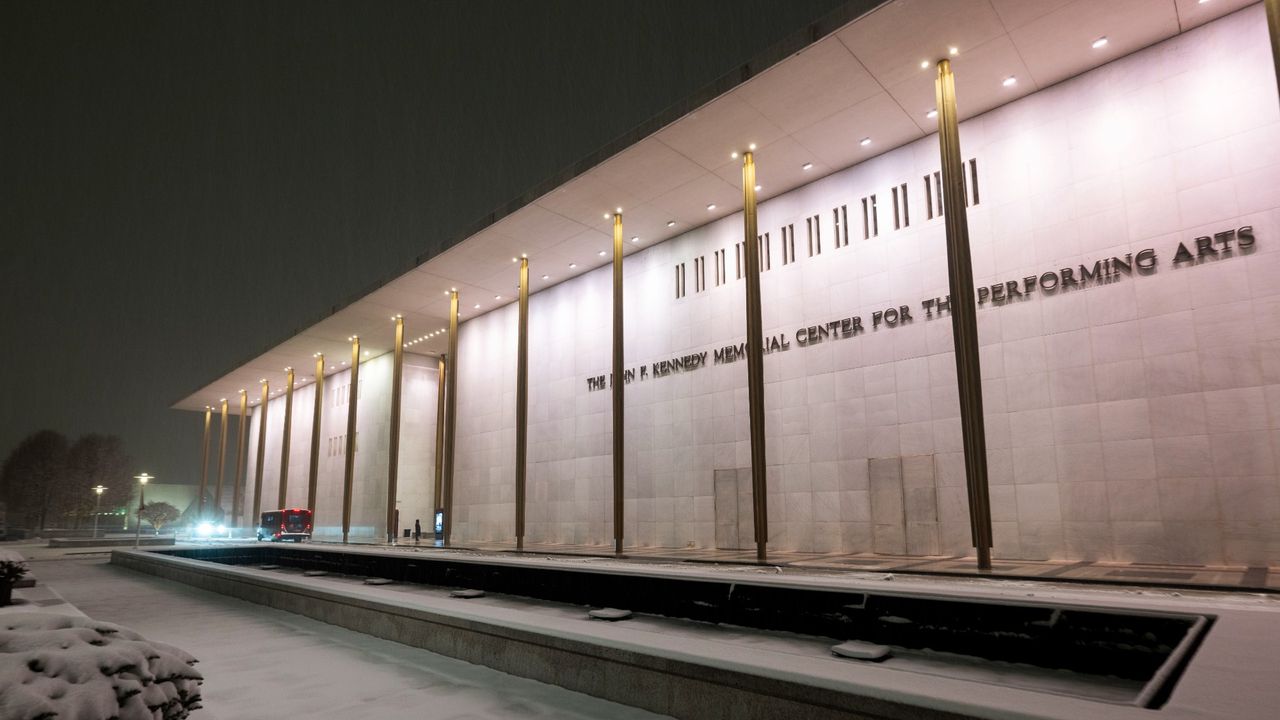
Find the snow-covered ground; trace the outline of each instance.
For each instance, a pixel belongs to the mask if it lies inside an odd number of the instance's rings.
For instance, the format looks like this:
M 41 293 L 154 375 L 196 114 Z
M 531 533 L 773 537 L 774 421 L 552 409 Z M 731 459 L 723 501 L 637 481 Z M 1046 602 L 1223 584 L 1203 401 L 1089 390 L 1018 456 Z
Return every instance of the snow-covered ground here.
M 423 717 L 437 719 L 522 718 L 604 718 L 622 720 L 662 717 L 654 714 L 346 630 L 298 616 L 191 588 L 108 565 L 105 555 L 65 555 L 56 560 L 44 553 L 30 553 L 32 572 L 91 617 L 131 627 L 147 637 L 184 648 L 199 659 L 198 667 L 206 678 L 203 690 L 205 708 L 191 715 L 196 720 L 296 717 L 337 719 Z

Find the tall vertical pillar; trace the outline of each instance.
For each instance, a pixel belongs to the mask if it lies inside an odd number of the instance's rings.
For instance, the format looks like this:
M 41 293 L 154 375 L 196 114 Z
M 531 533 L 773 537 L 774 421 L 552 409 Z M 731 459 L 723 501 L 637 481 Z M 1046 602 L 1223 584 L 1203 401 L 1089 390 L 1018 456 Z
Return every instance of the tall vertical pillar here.
M 445 439 L 445 384 L 447 369 L 446 357 L 442 354 L 438 358 L 436 428 L 435 462 L 434 473 L 433 511 L 442 508 L 442 497 L 443 459 Z
M 206 405 L 204 420 L 204 427 L 202 447 L 201 475 L 198 500 L 198 519 L 204 520 L 205 498 L 207 486 L 208 464 L 210 445 L 211 423 L 212 408 Z
M 281 455 L 281 465 L 279 481 L 277 509 L 287 508 L 287 492 L 291 437 L 292 401 L 295 379 L 295 373 L 293 367 L 287 367 L 286 373 L 285 406 L 283 424 Z
M 307 507 L 312 513 L 314 528 L 318 483 L 318 477 L 323 401 L 325 359 L 323 353 L 315 353 L 315 368 L 314 397 L 308 480 L 308 492 Z
M 360 356 L 360 342 L 358 336 L 351 336 L 352 352 L 350 382 L 348 388 L 348 413 L 345 443 L 344 483 L 342 521 L 342 540 L 344 544 L 348 542 L 351 520 L 354 478 L 354 468 L 357 445 L 357 419 L 358 383 Z
M 1278 92 L 1280 92 L 1280 0 L 1265 0 L 1265 9 L 1267 17 L 1272 52 L 1273 62 Z
M 220 434 L 217 464 L 217 476 L 214 494 L 214 504 L 217 510 L 217 520 L 225 523 L 221 501 L 221 494 L 224 474 L 228 421 L 228 402 L 223 397 L 220 401 Z
M 458 326 L 459 294 L 454 288 L 450 293 L 450 314 L 448 330 L 448 356 L 451 369 L 447 372 L 446 405 L 446 431 L 443 474 L 442 507 L 444 512 L 443 529 L 443 542 L 446 547 L 451 544 L 453 487 L 454 475 L 454 453 L 456 438 L 456 412 L 457 400 L 456 396 L 458 363 Z
M 758 561 L 764 563 L 767 559 L 768 526 L 763 365 L 763 347 L 760 281 L 760 261 L 755 190 L 756 176 L 753 153 L 749 151 L 743 153 L 744 234 L 746 262 L 746 340 L 748 376 L 749 423 L 754 531 Z
M 247 395 L 247 390 L 239 389 L 240 408 L 237 432 L 237 442 L 236 463 L 234 475 L 232 509 L 232 526 L 238 529 L 243 511 L 243 485 L 245 478 L 245 461 L 244 452 L 247 438 L 248 424 L 247 410 L 248 406 Z
M 392 378 L 389 439 L 387 518 L 387 534 L 390 542 L 394 544 L 398 533 L 398 524 L 396 520 L 396 507 L 398 488 L 398 469 L 403 376 L 404 327 L 402 315 L 398 315 L 393 318 L 395 325 L 395 336 L 393 356 L 393 374 Z
M 990 570 L 992 537 L 981 378 L 973 278 L 968 232 L 963 163 L 959 142 L 954 79 L 949 60 L 939 60 L 936 84 L 944 219 L 946 234 L 951 315 L 957 372 L 960 412 L 972 535 L 980 570 Z
M 528 405 L 528 298 L 529 266 L 527 256 L 520 259 L 516 395 L 516 451 L 515 530 L 517 549 L 522 550 L 524 546 L 525 524 Z
M 612 410 L 613 520 L 615 554 L 622 555 L 624 536 L 624 382 L 623 369 L 624 344 L 623 281 L 623 232 L 621 208 L 613 215 L 612 306 L 612 355 L 611 378 Z
M 263 378 L 262 382 L 260 406 L 258 410 L 259 418 L 259 430 L 257 446 L 256 466 L 252 512 L 250 520 L 255 528 L 259 526 L 261 514 L 261 496 L 265 458 L 265 452 L 267 417 L 267 409 L 269 397 L 269 382 Z

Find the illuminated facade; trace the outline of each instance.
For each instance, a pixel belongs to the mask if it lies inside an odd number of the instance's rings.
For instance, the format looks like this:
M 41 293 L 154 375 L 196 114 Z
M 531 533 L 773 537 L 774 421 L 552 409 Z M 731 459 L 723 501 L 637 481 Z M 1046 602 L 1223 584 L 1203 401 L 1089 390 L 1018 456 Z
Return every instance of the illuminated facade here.
M 667 192 L 645 188 L 647 176 L 601 166 L 571 188 L 590 233 L 558 226 L 555 189 L 517 220 L 543 233 L 518 233 L 501 223 L 414 269 L 394 292 L 371 295 L 357 317 L 375 317 L 388 336 L 390 315 L 410 310 L 407 332 L 398 467 L 399 530 L 429 523 L 435 503 L 437 355 L 445 350 L 440 293 L 459 286 L 464 314 L 458 337 L 452 514 L 453 543 L 513 541 L 516 495 L 517 273 L 507 256 L 527 251 L 534 281 L 529 310 L 526 542 L 612 545 L 611 392 L 612 272 L 605 258 L 610 230 L 599 211 L 624 202 L 624 221 L 638 229 L 625 261 L 625 535 L 628 546 L 746 548 L 752 543 L 742 213 L 727 211 L 738 165 L 706 139 L 722 125 L 728 144 L 759 140 L 759 231 L 770 549 L 932 556 L 972 554 L 951 325 L 940 165 L 931 104 L 902 109 L 906 89 L 887 93 L 908 121 L 877 120 L 885 135 L 850 131 L 886 111 L 872 95 L 824 117 L 785 78 L 803 61 L 806 77 L 837 65 L 864 18 L 644 141 L 703 165 L 731 194 L 692 174 Z M 977 309 L 994 555 L 1000 558 L 1265 565 L 1280 562 L 1280 225 L 1280 109 L 1263 8 L 1245 3 L 1243 8 L 1076 73 L 1064 60 L 1061 80 L 961 116 L 960 134 Z M 361 363 L 351 538 L 380 540 L 386 531 L 392 355 L 382 346 Z M 330 360 L 319 441 L 318 537 L 340 537 L 349 373 Z M 294 390 L 288 505 L 306 505 L 313 384 Z M 955 56 L 962 114 L 967 80 L 1014 92 L 1027 76 L 994 74 L 988 44 Z M 268 409 L 261 498 L 277 497 L 284 398 L 275 394 Z M 736 105 L 764 97 L 795 103 L 768 127 L 738 121 Z M 253 504 L 259 411 L 248 434 L 243 492 Z M 504 292 L 462 276 L 500 279 Z M 661 173 L 668 158 L 656 155 L 648 171 Z M 422 307 L 399 305 L 416 292 Z M 771 195 L 775 177 L 788 188 Z

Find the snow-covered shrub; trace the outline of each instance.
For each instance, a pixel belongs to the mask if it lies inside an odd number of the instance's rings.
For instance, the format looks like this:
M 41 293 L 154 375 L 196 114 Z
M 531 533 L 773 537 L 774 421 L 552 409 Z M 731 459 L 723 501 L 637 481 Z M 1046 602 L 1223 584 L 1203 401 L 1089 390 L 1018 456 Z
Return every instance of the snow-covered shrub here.
M 193 666 L 197 659 L 177 648 L 145 639 L 127 628 L 82 617 L 37 613 L 13 613 L 0 615 L 0 717 L 9 720 L 164 720 L 185 718 L 199 706 L 202 676 Z

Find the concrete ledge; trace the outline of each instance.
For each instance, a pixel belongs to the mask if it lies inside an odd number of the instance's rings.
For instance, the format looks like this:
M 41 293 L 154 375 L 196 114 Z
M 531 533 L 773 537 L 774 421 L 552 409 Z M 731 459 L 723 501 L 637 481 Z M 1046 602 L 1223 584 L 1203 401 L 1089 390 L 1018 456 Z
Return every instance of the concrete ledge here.
M 878 690 L 828 677 L 802 675 L 783 667 L 752 667 L 750 662 L 719 661 L 692 648 L 658 648 L 574 632 L 567 624 L 523 622 L 516 612 L 504 618 L 484 616 L 464 608 L 446 610 L 383 598 L 356 589 L 320 587 L 285 577 L 267 577 L 250 570 L 132 550 L 113 551 L 113 564 L 233 597 L 298 614 L 338 626 L 635 707 L 692 720 L 800 717 L 821 720 L 841 718 L 927 719 L 981 716 L 980 705 L 937 698 L 912 698 L 918 702 L 905 702 L 892 690 Z
M 48 541 L 48 547 L 53 548 L 113 547 L 134 547 L 135 538 L 53 538 Z M 174 536 L 155 536 L 138 538 L 137 543 L 142 546 L 174 546 L 176 541 Z
M 84 613 L 80 611 L 77 607 L 69 602 L 53 589 L 46 585 L 38 587 L 15 588 L 13 594 L 13 603 L 7 606 L 0 607 L 0 616 L 12 613 L 38 612 L 85 617 Z

